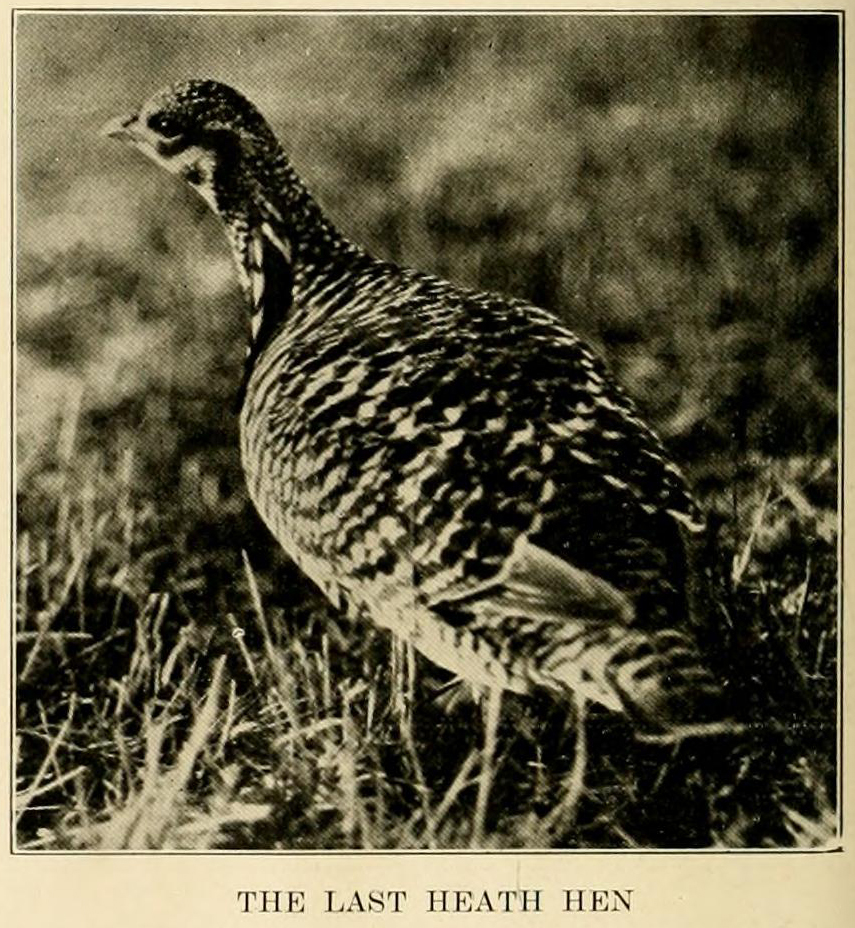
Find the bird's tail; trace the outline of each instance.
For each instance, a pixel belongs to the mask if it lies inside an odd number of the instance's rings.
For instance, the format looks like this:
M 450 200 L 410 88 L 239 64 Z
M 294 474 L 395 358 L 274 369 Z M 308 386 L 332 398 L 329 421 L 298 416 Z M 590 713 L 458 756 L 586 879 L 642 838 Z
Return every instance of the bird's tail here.
M 717 673 L 702 659 L 700 649 L 688 634 L 668 629 L 646 631 L 612 622 L 564 624 L 565 640 L 550 657 L 547 668 L 554 681 L 629 717 L 639 742 L 674 744 L 661 768 L 664 778 L 659 788 L 677 795 L 682 790 L 706 807 L 711 839 L 726 846 L 831 846 L 835 838 L 835 804 L 824 783 L 829 778 L 805 746 L 801 720 L 795 729 L 772 716 L 753 718 L 746 708 L 735 714 L 731 707 L 746 703 L 732 688 L 726 668 Z M 688 843 L 703 842 L 708 839 L 693 833 Z
M 644 635 L 631 635 L 620 645 L 606 669 L 606 675 L 619 697 L 624 711 L 637 723 L 639 736 L 674 741 L 692 735 L 733 733 L 738 727 L 727 710 L 723 688 L 703 662 L 693 641 L 679 631 L 661 630 Z
M 735 846 L 831 846 L 836 836 L 835 804 L 800 736 L 802 724 L 788 725 L 776 718 L 752 719 L 740 712 L 738 721 L 730 710 L 731 704 L 738 701 L 704 663 L 694 642 L 679 632 L 661 630 L 642 638 L 637 632 L 615 651 L 605 670 L 626 714 L 633 719 L 639 741 L 664 743 L 685 742 L 672 764 L 675 776 L 692 777 L 695 771 L 702 772 L 712 810 L 714 829 L 722 843 Z
M 693 641 L 686 635 L 673 630 L 644 631 L 612 625 L 606 637 L 604 628 L 589 627 L 585 636 L 588 647 L 581 646 L 577 635 L 574 641 L 574 653 L 565 661 L 555 654 L 552 672 L 556 680 L 571 670 L 582 680 L 591 682 L 586 688 L 593 699 L 615 710 L 623 711 L 634 723 L 639 737 L 651 740 L 674 741 L 690 736 L 738 733 L 741 726 L 731 718 L 721 684 L 704 664 Z M 572 687 L 578 687 L 579 683 L 568 678 L 565 682 Z

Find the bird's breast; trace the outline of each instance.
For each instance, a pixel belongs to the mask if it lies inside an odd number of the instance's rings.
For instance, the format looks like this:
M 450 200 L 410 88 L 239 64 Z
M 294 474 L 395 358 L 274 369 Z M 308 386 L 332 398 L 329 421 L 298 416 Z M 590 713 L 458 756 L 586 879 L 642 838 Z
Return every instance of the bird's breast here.
M 296 319 L 273 339 L 258 359 L 248 385 L 241 418 L 242 457 L 250 495 L 276 538 L 297 562 L 318 561 L 347 588 L 388 599 L 399 595 L 427 599 L 450 587 L 497 572 L 518 535 L 536 524 L 538 501 L 553 492 L 542 465 L 548 454 L 535 443 L 533 424 L 510 417 L 504 396 L 489 393 L 478 370 L 467 370 L 453 350 L 443 351 L 441 325 L 410 337 L 375 326 L 343 327 L 336 319 L 308 330 Z

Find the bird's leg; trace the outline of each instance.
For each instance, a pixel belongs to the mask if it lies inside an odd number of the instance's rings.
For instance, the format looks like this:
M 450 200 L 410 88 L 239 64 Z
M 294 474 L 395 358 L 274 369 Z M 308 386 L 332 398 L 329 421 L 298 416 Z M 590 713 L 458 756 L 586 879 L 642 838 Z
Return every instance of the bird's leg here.
M 407 663 L 408 657 L 406 641 L 396 635 L 392 635 L 390 652 L 391 678 L 390 705 L 401 727 L 406 726 L 409 721 L 409 704 L 407 688 Z
M 472 830 L 471 845 L 474 849 L 483 846 L 485 820 L 493 776 L 493 760 L 495 753 L 498 725 L 501 711 L 502 691 L 500 686 L 487 687 L 487 692 L 482 702 L 482 708 L 484 727 L 484 746 L 482 754 L 474 821 Z
M 413 708 L 415 696 L 415 679 L 416 665 L 415 652 L 411 642 L 392 635 L 391 668 L 392 685 L 391 704 L 394 714 L 397 719 L 402 742 L 411 763 L 421 805 L 422 816 L 425 824 L 425 840 L 428 847 L 435 847 L 435 840 L 433 820 L 430 810 L 430 794 L 419 756 L 413 732 Z
M 555 835 L 569 831 L 575 824 L 579 801 L 584 787 L 584 777 L 587 760 L 586 718 L 587 710 L 587 702 L 584 696 L 573 690 L 572 701 L 574 718 L 575 736 L 573 765 L 563 781 L 559 803 L 548 815 L 545 823 L 547 833 Z

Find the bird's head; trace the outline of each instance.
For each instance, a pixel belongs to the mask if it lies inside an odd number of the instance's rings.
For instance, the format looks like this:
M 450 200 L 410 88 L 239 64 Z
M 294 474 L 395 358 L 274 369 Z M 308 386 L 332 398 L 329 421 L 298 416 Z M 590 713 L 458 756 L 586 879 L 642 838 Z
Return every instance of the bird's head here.
M 278 319 L 291 303 L 295 262 L 313 266 L 358 251 L 328 222 L 291 167 L 274 134 L 256 108 L 233 88 L 211 80 L 192 80 L 177 84 L 154 95 L 135 113 L 114 119 L 104 126 L 101 134 L 129 143 L 166 170 L 183 178 L 200 194 L 223 221 L 234 254 L 241 283 L 250 300 L 253 339 L 257 337 L 263 319 Z
M 222 190 L 234 191 L 233 177 L 259 175 L 278 151 L 278 142 L 264 119 L 250 102 L 229 86 L 211 80 L 191 80 L 174 85 L 154 95 L 135 113 L 113 119 L 102 128 L 103 135 L 129 143 L 165 169 L 184 178 L 216 209 L 223 209 Z

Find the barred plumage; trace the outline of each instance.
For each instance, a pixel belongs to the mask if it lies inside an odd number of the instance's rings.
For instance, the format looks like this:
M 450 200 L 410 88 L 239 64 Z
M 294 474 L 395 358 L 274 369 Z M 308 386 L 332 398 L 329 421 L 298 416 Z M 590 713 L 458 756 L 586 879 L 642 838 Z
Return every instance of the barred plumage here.
M 691 534 L 703 531 L 703 520 L 663 446 L 589 349 L 551 313 L 518 300 L 464 290 L 432 276 L 374 259 L 336 232 L 297 178 L 272 133 L 258 112 L 234 90 L 214 82 L 194 81 L 174 86 L 108 129 L 196 187 L 226 224 L 250 308 L 251 332 L 241 415 L 241 453 L 250 494 L 263 519 L 284 550 L 336 605 L 407 638 L 427 657 L 472 682 L 523 693 L 538 685 L 590 699 L 634 717 L 645 730 L 679 734 L 715 728 L 721 719 L 720 688 L 698 655 L 693 629 L 695 567 L 689 554 Z

